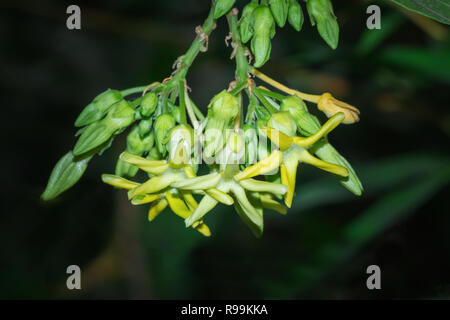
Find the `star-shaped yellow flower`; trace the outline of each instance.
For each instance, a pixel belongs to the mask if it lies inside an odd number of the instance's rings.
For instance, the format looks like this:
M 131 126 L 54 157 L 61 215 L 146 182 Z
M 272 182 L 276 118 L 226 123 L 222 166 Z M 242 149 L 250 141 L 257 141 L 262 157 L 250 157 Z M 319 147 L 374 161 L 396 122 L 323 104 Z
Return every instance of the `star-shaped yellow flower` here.
M 345 117 L 343 113 L 338 113 L 331 118 L 322 126 L 320 130 L 310 137 L 303 137 L 295 136 L 296 130 L 296 126 L 294 121 L 290 121 L 289 115 L 285 112 L 281 112 L 273 115 L 266 128 L 260 128 L 266 136 L 279 147 L 279 150 L 274 151 L 267 157 L 254 165 L 247 168 L 234 178 L 239 181 L 260 175 L 270 172 L 280 166 L 282 184 L 287 185 L 287 191 L 284 196 L 285 204 L 290 208 L 295 190 L 296 174 L 299 162 L 307 163 L 315 166 L 321 169 L 341 176 L 348 176 L 348 170 L 343 167 L 323 161 L 313 156 L 307 149 L 326 135 L 342 122 Z

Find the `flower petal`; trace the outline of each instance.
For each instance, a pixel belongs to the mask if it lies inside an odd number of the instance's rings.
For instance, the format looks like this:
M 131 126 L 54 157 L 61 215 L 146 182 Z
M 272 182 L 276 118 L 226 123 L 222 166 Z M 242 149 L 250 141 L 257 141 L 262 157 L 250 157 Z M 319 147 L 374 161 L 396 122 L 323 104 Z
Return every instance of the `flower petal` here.
M 139 186 L 129 191 L 128 194 L 129 199 L 131 199 L 138 195 L 156 193 L 167 187 L 171 184 L 183 178 L 178 174 L 166 174 L 161 176 L 155 176 Z
M 281 151 L 285 151 L 286 150 L 291 146 L 294 141 L 293 137 L 288 136 L 276 129 L 271 127 L 267 127 L 259 129 L 274 143 L 278 146 Z
M 349 173 L 347 169 L 341 166 L 326 162 L 317 158 L 312 155 L 305 149 L 304 149 L 300 155 L 300 159 L 301 161 L 312 165 L 318 167 L 318 168 L 341 176 L 346 177 L 350 174 Z
M 194 228 L 203 235 L 207 237 L 211 236 L 211 232 L 209 228 L 205 223 L 201 222 L 196 226 Z
M 213 198 L 207 194 L 206 194 L 200 202 L 197 208 L 185 221 L 186 227 L 190 226 L 195 222 L 199 220 L 217 205 L 218 201 Z
M 148 215 L 148 220 L 151 221 L 157 217 L 167 206 L 168 204 L 167 200 L 163 198 L 164 199 L 161 199 L 157 202 L 152 205 L 149 210 Z
M 176 191 L 174 192 L 171 190 L 167 190 L 165 193 L 166 198 L 170 207 L 173 212 L 184 219 L 191 215 L 192 212 L 188 207 L 182 198 L 181 194 Z
M 261 214 L 255 209 L 249 201 L 245 193 L 245 191 L 240 185 L 234 184 L 231 189 L 239 206 L 244 214 L 246 218 L 244 220 L 248 223 L 249 221 L 253 225 L 262 233 L 263 227 L 263 218 Z
M 140 205 L 152 202 L 159 199 L 163 197 L 164 194 L 160 193 L 162 194 L 143 195 L 137 196 L 131 200 L 131 203 L 134 205 Z
M 139 183 L 125 179 L 119 176 L 108 174 L 102 174 L 102 180 L 103 182 L 113 186 L 118 187 L 129 190 L 134 188 L 140 185 Z
M 239 181 L 239 183 L 244 189 L 251 191 L 260 192 L 267 192 L 275 194 L 280 194 L 282 195 L 286 193 L 287 189 L 285 185 L 264 181 L 253 179 L 246 179 Z
M 199 176 L 194 178 L 185 179 L 176 182 L 171 185 L 171 187 L 179 189 L 188 190 L 203 190 L 213 188 L 219 183 L 221 177 L 220 173 L 215 172 L 215 173 L 208 174 L 203 176 Z
M 123 152 L 119 157 L 121 160 L 134 165 L 146 172 L 157 175 L 161 174 L 166 171 L 169 167 L 166 161 L 162 160 L 150 160 L 131 154 L 127 152 Z
M 278 150 L 273 152 L 267 157 L 263 159 L 257 163 L 247 168 L 233 177 L 237 181 L 254 177 L 260 175 L 268 173 L 277 168 L 280 164 L 282 160 L 282 153 Z
M 220 202 L 226 205 L 232 205 L 234 202 L 233 198 L 231 197 L 226 193 L 220 190 L 215 188 L 211 188 L 211 189 L 206 190 L 206 193 L 213 198 L 219 202 Z
M 343 121 L 345 117 L 343 113 L 340 112 L 336 114 L 331 118 L 314 134 L 306 138 L 302 137 L 294 137 L 294 143 L 299 146 L 304 147 L 310 146 L 325 136 L 335 128 Z
M 287 214 L 287 208 L 277 201 L 273 199 L 272 198 L 270 195 L 265 195 L 261 194 L 260 196 L 260 200 L 262 204 L 263 208 L 276 211 L 279 213 L 284 215 Z

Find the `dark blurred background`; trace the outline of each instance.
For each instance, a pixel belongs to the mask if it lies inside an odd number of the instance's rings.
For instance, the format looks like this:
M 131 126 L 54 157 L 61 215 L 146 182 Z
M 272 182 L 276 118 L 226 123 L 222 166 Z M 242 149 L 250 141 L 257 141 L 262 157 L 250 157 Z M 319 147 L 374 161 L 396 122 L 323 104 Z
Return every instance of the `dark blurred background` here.
M 271 212 L 265 213 L 265 232 L 261 239 L 256 240 L 232 209 L 219 207 L 205 218 L 214 233 L 209 239 L 192 230 L 186 230 L 181 220 L 167 210 L 151 223 L 147 221 L 146 208 L 130 206 L 125 194 L 101 183 L 100 173 L 113 173 L 116 158 L 125 146 L 120 139 L 102 156 L 94 159 L 77 185 L 54 201 L 43 203 L 39 198 L 55 163 L 75 142 L 73 122 L 80 111 L 94 96 L 108 88 L 123 89 L 162 80 L 170 74 L 172 62 L 186 50 L 209 9 L 209 1 L 194 0 L 149 1 L 145 0 L 74 1 L 46 1 L 2 0 L 0 6 L 0 58 L 2 101 L 1 213 L 0 222 L 0 298 L 62 299 L 121 298 L 183 299 L 188 298 L 305 299 L 450 298 L 450 211 L 448 183 L 450 179 L 450 115 L 449 111 L 450 57 L 449 27 L 403 10 L 387 1 L 333 1 L 341 29 L 340 43 L 336 52 L 329 49 L 306 18 L 301 34 L 288 26 L 278 31 L 273 41 L 272 58 L 261 71 L 301 91 L 319 94 L 326 91 L 360 108 L 362 121 L 354 125 L 340 127 L 329 137 L 333 144 L 355 167 L 365 187 L 362 197 L 353 196 L 329 175 L 310 166 L 300 166 L 293 208 L 284 216 Z M 187 77 L 193 98 L 204 111 L 212 95 L 227 87 L 234 76 L 234 61 L 228 60 L 232 49 L 224 47 L 224 38 L 228 31 L 225 19 L 221 19 L 211 37 L 208 52 L 198 57 Z M 66 268 L 74 263 L 82 269 L 82 290 L 69 291 L 66 287 Z M 66 9 L 69 4 L 79 4 L 82 14 L 82 29 L 71 31 L 66 28 Z M 366 9 L 369 4 L 381 5 L 382 30 L 366 29 Z M 373 263 L 381 267 L 381 290 L 368 290 L 366 268 Z M 310 110 L 324 120 L 311 104 Z M 240 9 L 248 1 L 237 1 Z

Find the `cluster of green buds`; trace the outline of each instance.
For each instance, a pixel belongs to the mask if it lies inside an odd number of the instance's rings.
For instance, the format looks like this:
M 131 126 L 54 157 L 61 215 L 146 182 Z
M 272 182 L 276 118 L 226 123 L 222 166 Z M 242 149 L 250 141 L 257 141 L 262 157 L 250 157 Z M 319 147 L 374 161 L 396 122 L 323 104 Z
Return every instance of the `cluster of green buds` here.
M 74 123 L 79 128 L 74 148 L 60 159 L 53 170 L 42 197 L 45 201 L 52 199 L 71 187 L 81 178 L 89 162 L 95 154 L 101 155 L 112 143 L 115 137 L 126 131 L 126 146 L 116 162 L 115 174 L 107 173 L 102 175 L 103 182 L 126 191 L 132 205 L 149 205 L 148 218 L 150 222 L 167 208 L 183 219 L 186 227 L 192 228 L 206 236 L 211 236 L 211 229 L 204 223 L 205 216 L 219 204 L 233 206 L 238 214 L 256 236 L 260 237 L 264 230 L 263 213 L 268 210 L 286 214 L 294 199 L 298 165 L 306 163 L 333 174 L 343 186 L 356 195 L 361 195 L 363 187 L 351 165 L 329 142 L 328 134 L 340 124 L 350 124 L 359 121 L 359 111 L 354 107 L 338 100 L 328 93 L 317 95 L 306 94 L 289 88 L 268 77 L 255 68 L 265 63 L 270 57 L 271 40 L 275 33 L 275 24 L 282 28 L 288 21 L 297 30 L 302 29 L 303 15 L 300 4 L 294 0 L 251 1 L 244 9 L 240 20 L 237 19 L 237 10 L 232 9 L 235 0 L 215 0 L 204 26 L 197 28 L 197 36 L 187 54 L 181 57 L 176 70 L 170 77 L 150 85 L 122 90 L 106 90 L 85 107 Z M 215 95 L 208 104 L 206 118 L 189 95 L 185 78 L 187 69 L 197 54 L 207 47 L 207 33 L 213 31 L 216 19 L 226 14 L 230 25 L 237 64 L 236 80 L 228 88 Z M 307 0 L 307 6 L 312 22 L 317 24 L 320 33 L 333 48 L 337 42 L 337 26 L 329 0 Z M 305 101 L 315 103 L 328 119 L 322 125 L 317 117 L 310 113 Z M 250 41 L 255 60 L 253 67 L 248 63 L 244 43 Z M 256 77 L 286 94 L 279 93 L 256 85 L 251 77 Z
M 297 31 L 301 31 L 304 21 L 304 17 L 301 5 L 297 0 L 273 0 L 263 1 L 253 0 L 244 7 L 240 20 L 240 34 L 242 43 L 247 43 L 251 38 L 251 49 L 255 58 L 254 67 L 259 68 L 269 60 L 271 51 L 271 40 L 275 34 L 275 29 L 276 25 L 281 28 L 284 27 L 287 21 Z M 338 43 L 339 29 L 332 5 L 330 0 L 304 0 L 312 25 L 316 25 L 320 35 L 332 49 L 336 49 Z

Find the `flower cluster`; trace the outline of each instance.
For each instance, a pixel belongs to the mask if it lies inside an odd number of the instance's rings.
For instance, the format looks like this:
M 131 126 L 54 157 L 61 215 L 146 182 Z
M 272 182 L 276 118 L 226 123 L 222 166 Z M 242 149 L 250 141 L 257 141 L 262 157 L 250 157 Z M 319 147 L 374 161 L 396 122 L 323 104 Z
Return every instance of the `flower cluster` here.
M 207 237 L 212 233 L 204 221 L 205 215 L 219 204 L 233 206 L 238 214 L 256 236 L 261 236 L 263 229 L 263 210 L 273 210 L 285 215 L 294 200 L 297 170 L 300 164 L 305 163 L 334 174 L 345 187 L 358 196 L 362 193 L 362 185 L 350 164 L 329 142 L 327 135 L 341 123 L 350 124 L 359 121 L 359 112 L 356 108 L 336 99 L 329 93 L 318 95 L 306 94 L 289 88 L 263 74 L 256 68 L 266 62 L 270 55 L 270 39 L 274 37 L 275 23 L 282 28 L 287 20 L 299 31 L 303 22 L 301 7 L 296 0 L 253 1 L 245 7 L 239 21 L 236 9 L 231 9 L 235 1 L 220 0 L 214 2 L 209 15 L 203 26 L 196 29 L 197 36 L 189 50 L 177 60 L 176 69 L 170 77 L 150 85 L 121 91 L 106 90 L 85 107 L 75 122 L 78 139 L 72 151 L 63 156 L 54 168 L 42 197 L 45 201 L 52 199 L 75 184 L 85 171 L 88 163 L 95 154 L 100 154 L 110 146 L 116 136 L 128 129 L 126 148 L 117 160 L 115 174 L 102 174 L 102 181 L 117 188 L 126 189 L 132 205 L 150 204 L 148 215 L 150 222 L 167 207 L 184 220 L 186 227 L 191 227 Z M 208 35 L 214 28 L 216 19 L 227 14 L 237 67 L 235 81 L 211 99 L 205 116 L 190 97 L 185 78 L 188 69 L 197 54 L 207 49 Z M 333 47 L 338 35 L 333 35 L 335 18 L 328 0 L 308 0 L 307 6 L 312 22 L 328 35 L 320 34 Z M 312 102 L 329 118 L 323 125 L 309 111 L 304 101 Z M 255 85 L 255 77 L 274 87 L 286 95 Z M 244 43 L 250 41 L 255 60 L 251 66 L 252 57 Z M 133 100 L 127 97 L 135 94 L 141 95 Z

